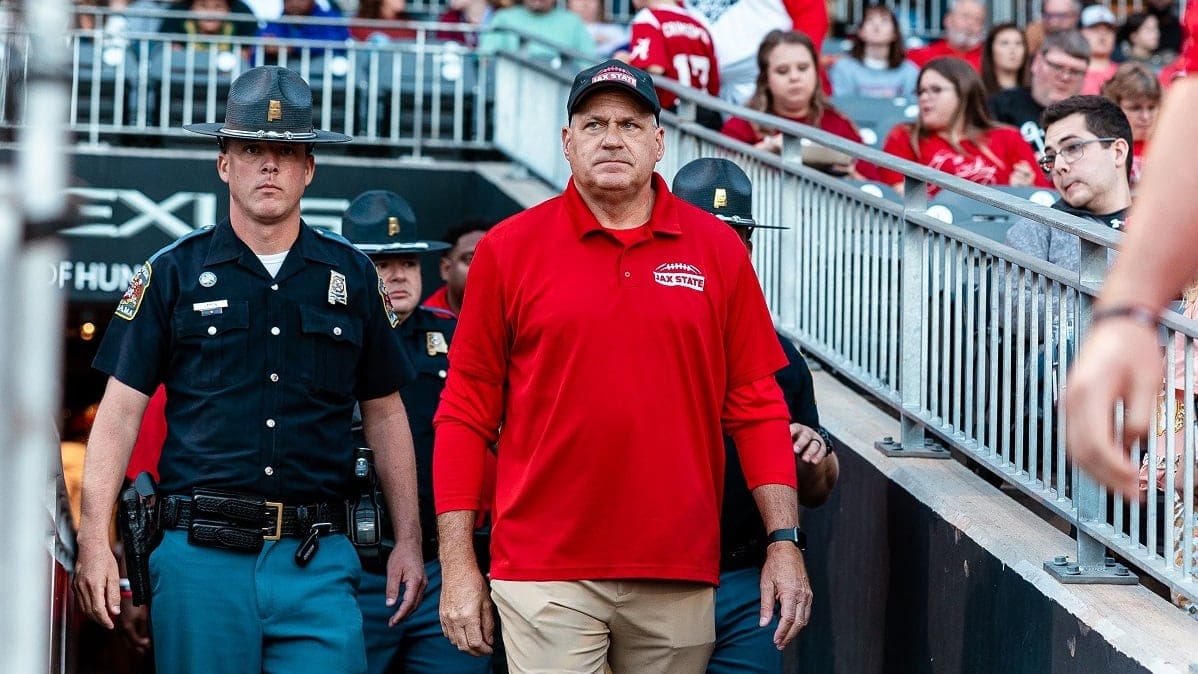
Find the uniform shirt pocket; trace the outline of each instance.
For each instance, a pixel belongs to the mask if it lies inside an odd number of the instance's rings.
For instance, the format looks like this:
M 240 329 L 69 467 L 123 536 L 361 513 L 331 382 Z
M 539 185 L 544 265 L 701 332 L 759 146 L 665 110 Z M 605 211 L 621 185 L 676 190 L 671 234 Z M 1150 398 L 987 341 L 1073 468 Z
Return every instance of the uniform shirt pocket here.
M 182 351 L 198 358 L 188 357 L 181 363 L 187 372 L 187 378 L 195 387 L 203 389 L 217 389 L 234 385 L 251 375 L 246 361 L 249 348 L 249 315 L 248 302 L 231 302 L 218 313 L 204 315 L 190 307 L 177 309 L 174 315 L 175 334 Z
M 356 368 L 362 345 L 362 322 L 360 318 L 346 312 L 319 306 L 301 306 L 302 355 L 304 359 L 303 381 L 311 390 L 331 393 L 341 396 L 351 396 L 356 380 Z

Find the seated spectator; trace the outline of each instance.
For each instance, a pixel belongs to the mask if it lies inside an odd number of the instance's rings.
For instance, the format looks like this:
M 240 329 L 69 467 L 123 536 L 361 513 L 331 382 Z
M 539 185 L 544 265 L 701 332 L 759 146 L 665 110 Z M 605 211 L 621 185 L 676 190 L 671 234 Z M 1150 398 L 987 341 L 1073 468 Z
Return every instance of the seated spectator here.
M 1159 70 L 1165 65 L 1165 60 L 1157 54 L 1160 43 L 1159 22 L 1155 15 L 1144 13 L 1136 13 L 1128 16 L 1118 33 L 1121 60 L 1142 62 L 1155 70 Z
M 757 57 L 759 72 L 756 91 L 746 107 L 769 113 L 790 121 L 810 125 L 859 143 L 862 139 L 853 122 L 826 101 L 820 82 L 820 76 L 815 48 L 809 37 L 797 31 L 773 31 L 766 36 L 759 48 Z M 720 129 L 723 134 L 763 150 L 781 154 L 782 136 L 781 131 L 763 127 L 738 117 L 732 117 Z M 871 178 L 876 170 L 871 164 L 855 167 L 849 165 L 830 166 L 830 172 L 855 174 Z
M 1055 33 L 1074 30 L 1078 28 L 1082 5 L 1081 0 L 1043 0 L 1040 13 L 1040 19 L 1029 23 L 1024 30 L 1027 40 L 1029 52 L 1034 53 L 1039 51 L 1046 36 Z
M 596 46 L 596 56 L 605 59 L 629 44 L 629 27 L 610 22 L 606 16 L 603 0 L 567 0 L 567 9 L 575 13 L 582 19 Z
M 169 34 L 198 35 L 221 35 L 229 37 L 252 37 L 256 35 L 258 27 L 249 6 L 240 0 L 174 0 L 167 9 L 178 11 L 189 11 L 197 15 L 193 17 L 171 17 L 162 19 L 160 24 L 148 30 Z M 133 25 L 138 8 L 147 8 L 159 4 L 150 0 L 137 0 L 129 5 L 130 31 L 134 30 Z
M 979 73 L 981 66 L 982 44 L 986 29 L 986 13 L 985 6 L 977 0 L 956 0 L 944 17 L 943 22 L 944 29 L 943 38 L 926 47 L 909 51 L 907 58 L 921 68 L 933 59 L 946 56 L 956 57 L 966 61 Z
M 511 28 L 533 35 L 550 44 L 529 42 L 527 54 L 534 57 L 554 58 L 560 55 L 554 46 L 592 55 L 596 52 L 595 43 L 581 18 L 576 14 L 556 5 L 555 0 L 524 0 L 522 4 L 497 11 L 491 23 L 491 29 L 480 37 L 479 50 L 484 53 L 491 53 L 501 50 L 514 51 L 520 46 L 520 37 L 503 29 Z
M 1127 120 L 1117 105 L 1101 96 L 1074 96 L 1049 106 L 1043 117 L 1046 134 L 1046 155 L 1040 159 L 1040 167 L 1050 175 L 1054 186 L 1061 196 L 1052 208 L 1116 230 L 1122 230 L 1131 201 L 1129 180 L 1131 164 L 1131 130 Z M 1035 258 L 1049 262 L 1073 272 L 1080 270 L 1080 241 L 1077 236 L 1046 224 L 1020 219 L 1007 232 L 1006 241 L 1008 245 Z M 1043 311 L 1044 294 L 1027 288 L 1023 292 L 1027 298 L 1022 305 L 1028 316 Z M 1050 312 L 1054 325 L 1060 313 L 1059 307 L 1053 306 Z M 1114 251 L 1108 252 L 1108 261 L 1114 261 Z M 1070 292 L 1065 301 L 1072 305 L 1073 296 Z M 1058 300 L 1055 294 L 1049 300 L 1055 305 Z
M 1174 59 L 1180 53 L 1185 33 L 1178 15 L 1179 6 L 1177 0 L 1145 0 L 1143 7 L 1144 11 L 1154 16 L 1157 20 L 1159 35 L 1159 41 L 1156 55 L 1163 62 L 1168 62 Z
M 284 0 L 283 13 L 279 20 L 266 23 L 259 31 L 259 36 L 264 37 L 345 43 L 349 38 L 349 33 L 345 25 L 289 22 L 288 19 L 328 19 L 341 18 L 342 14 L 335 6 L 323 7 L 314 0 Z M 266 47 L 267 53 L 277 53 L 277 48 Z
M 884 5 L 870 5 L 864 10 L 862 20 L 853 38 L 850 54 L 837 60 L 828 71 L 834 96 L 858 96 L 882 98 L 914 97 L 918 67 L 906 59 L 906 51 L 897 19 L 893 11 Z
M 995 121 L 1015 126 L 1038 156 L 1043 152 L 1043 130 L 1040 126 L 1040 119 L 1045 107 L 1080 93 L 1089 59 L 1089 45 L 1077 30 L 1048 33 L 1033 58 L 1030 68 L 1030 83 L 1028 87 L 1006 90 L 988 99 L 991 114 Z
M 632 20 L 630 51 L 617 53 L 616 57 L 655 75 L 663 75 L 695 89 L 718 97 L 720 90 L 720 73 L 711 37 L 701 20 L 671 0 L 633 0 L 633 6 L 639 10 Z M 711 128 L 719 129 L 723 120 L 717 112 L 703 110 L 700 121 Z M 677 100 L 673 93 L 658 88 L 657 92 L 662 109 L 674 110 Z
M 1132 160 L 1131 183 L 1134 188 L 1142 173 L 1143 163 L 1155 125 L 1163 95 L 1161 85 L 1157 78 L 1148 67 L 1140 63 L 1125 63 L 1119 67 L 1114 76 L 1103 86 L 1102 95 L 1116 103 L 1127 117 L 1132 133 Z
M 992 28 L 985 39 L 981 62 L 981 74 L 984 90 L 987 98 L 1006 90 L 1027 87 L 1029 83 L 1028 58 L 1029 52 L 1026 39 L 1022 30 L 1015 23 L 1003 23 Z
M 1035 169 L 1036 158 L 1017 130 L 994 122 L 987 112 L 980 77 L 969 65 L 960 59 L 945 57 L 932 60 L 921 71 L 918 82 L 919 113 L 915 123 L 898 126 L 890 132 L 884 143 L 884 150 L 895 155 L 983 185 L 1048 185 L 1048 181 Z M 879 168 L 881 179 L 901 191 L 904 179 L 903 174 Z
M 494 6 L 487 0 L 449 0 L 446 11 L 438 17 L 437 21 L 441 23 L 462 24 L 480 29 L 490 24 L 495 11 Z M 438 32 L 437 38 L 441 40 L 457 42 L 472 48 L 478 47 L 479 33 L 475 31 L 446 31 Z
M 412 19 L 406 14 L 407 0 L 361 0 L 359 6 L 356 18 L 377 21 L 408 21 Z M 417 37 L 417 31 L 411 28 L 392 26 L 366 25 L 355 23 L 350 27 L 350 35 L 355 41 L 375 43 L 384 43 L 394 40 L 409 40 Z
M 173 9 L 193 12 L 193 16 L 187 18 L 171 17 L 163 20 L 160 30 L 162 34 L 185 35 L 195 44 L 195 49 L 206 49 L 211 46 L 222 52 L 235 50 L 232 43 L 217 38 L 246 37 L 253 36 L 256 31 L 256 25 L 250 22 L 233 20 L 231 12 L 235 9 L 229 0 L 185 0 L 172 7 Z M 180 42 L 173 42 L 172 46 L 177 49 L 183 48 L 184 44 Z M 238 3 L 244 11 L 248 12 L 248 8 Z
M 1103 5 L 1092 5 L 1084 9 L 1081 16 L 1081 33 L 1090 46 L 1090 58 L 1080 94 L 1095 95 L 1099 94 L 1102 86 L 1115 72 L 1119 65 L 1111 59 L 1116 45 L 1117 26 L 1114 14 Z

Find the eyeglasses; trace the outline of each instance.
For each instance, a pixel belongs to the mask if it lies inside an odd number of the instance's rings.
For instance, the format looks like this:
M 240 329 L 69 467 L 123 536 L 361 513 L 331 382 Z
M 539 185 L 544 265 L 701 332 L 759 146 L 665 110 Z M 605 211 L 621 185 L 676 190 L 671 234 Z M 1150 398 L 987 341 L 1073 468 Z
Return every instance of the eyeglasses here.
M 1043 61 L 1053 73 L 1060 77 L 1067 79 L 1075 79 L 1084 77 L 1086 73 L 1085 69 L 1072 68 L 1060 63 L 1056 63 L 1044 56 Z
M 1086 146 L 1092 143 L 1100 143 L 1107 144 L 1119 139 L 1108 136 L 1107 138 L 1098 138 L 1071 142 L 1061 147 L 1057 153 L 1047 153 L 1038 160 L 1038 164 L 1046 174 L 1050 174 L 1055 166 L 1058 157 L 1062 158 L 1067 164 L 1072 164 L 1083 156 Z

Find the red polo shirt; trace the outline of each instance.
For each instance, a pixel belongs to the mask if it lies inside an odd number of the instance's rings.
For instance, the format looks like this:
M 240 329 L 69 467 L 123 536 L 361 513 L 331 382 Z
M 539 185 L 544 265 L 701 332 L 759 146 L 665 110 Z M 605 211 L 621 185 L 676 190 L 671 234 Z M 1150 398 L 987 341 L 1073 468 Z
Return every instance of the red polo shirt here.
M 968 51 L 963 52 L 955 49 L 944 40 L 939 40 L 925 47 L 911 50 L 907 54 L 907 58 L 922 69 L 928 62 L 936 58 L 948 56 L 959 58 L 969 63 L 977 72 L 981 72 L 981 56 L 984 47 L 980 45 Z
M 600 226 L 571 182 L 563 194 L 508 219 L 482 238 L 471 265 L 471 286 L 485 290 L 467 295 L 450 355 L 452 367 L 436 418 L 434 481 L 438 512 L 478 509 L 486 445 L 499 440 L 493 544 L 492 577 L 507 580 L 650 578 L 718 582 L 719 516 L 724 466 L 722 428 L 734 435 L 750 488 L 769 483 L 796 484 L 787 426 L 788 412 L 771 374 L 785 364 L 757 279 L 743 245 L 730 227 L 670 194 L 662 177 L 654 176 L 655 203 L 647 226 L 626 244 Z

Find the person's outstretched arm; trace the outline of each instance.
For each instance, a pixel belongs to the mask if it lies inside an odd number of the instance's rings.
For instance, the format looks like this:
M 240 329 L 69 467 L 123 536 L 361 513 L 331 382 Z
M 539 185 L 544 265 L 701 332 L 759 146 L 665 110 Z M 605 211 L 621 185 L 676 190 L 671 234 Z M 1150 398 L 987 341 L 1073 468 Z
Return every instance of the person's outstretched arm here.
M 1157 328 L 1145 317 L 1154 316 L 1198 274 L 1198 216 L 1194 212 L 1193 195 L 1198 193 L 1198 172 L 1193 171 L 1193 156 L 1198 147 L 1198 127 L 1191 118 L 1193 109 L 1198 109 L 1198 79 L 1179 80 L 1167 95 L 1136 198 L 1120 254 L 1094 307 L 1096 315 L 1107 315 L 1092 326 L 1069 376 L 1065 400 L 1068 450 L 1076 463 L 1105 485 L 1129 495 L 1137 492 L 1137 471 L 1127 458 L 1127 446 L 1148 433 L 1163 375 Z M 1116 437 L 1113 412 L 1116 400 L 1124 400 L 1125 412 L 1123 433 Z

